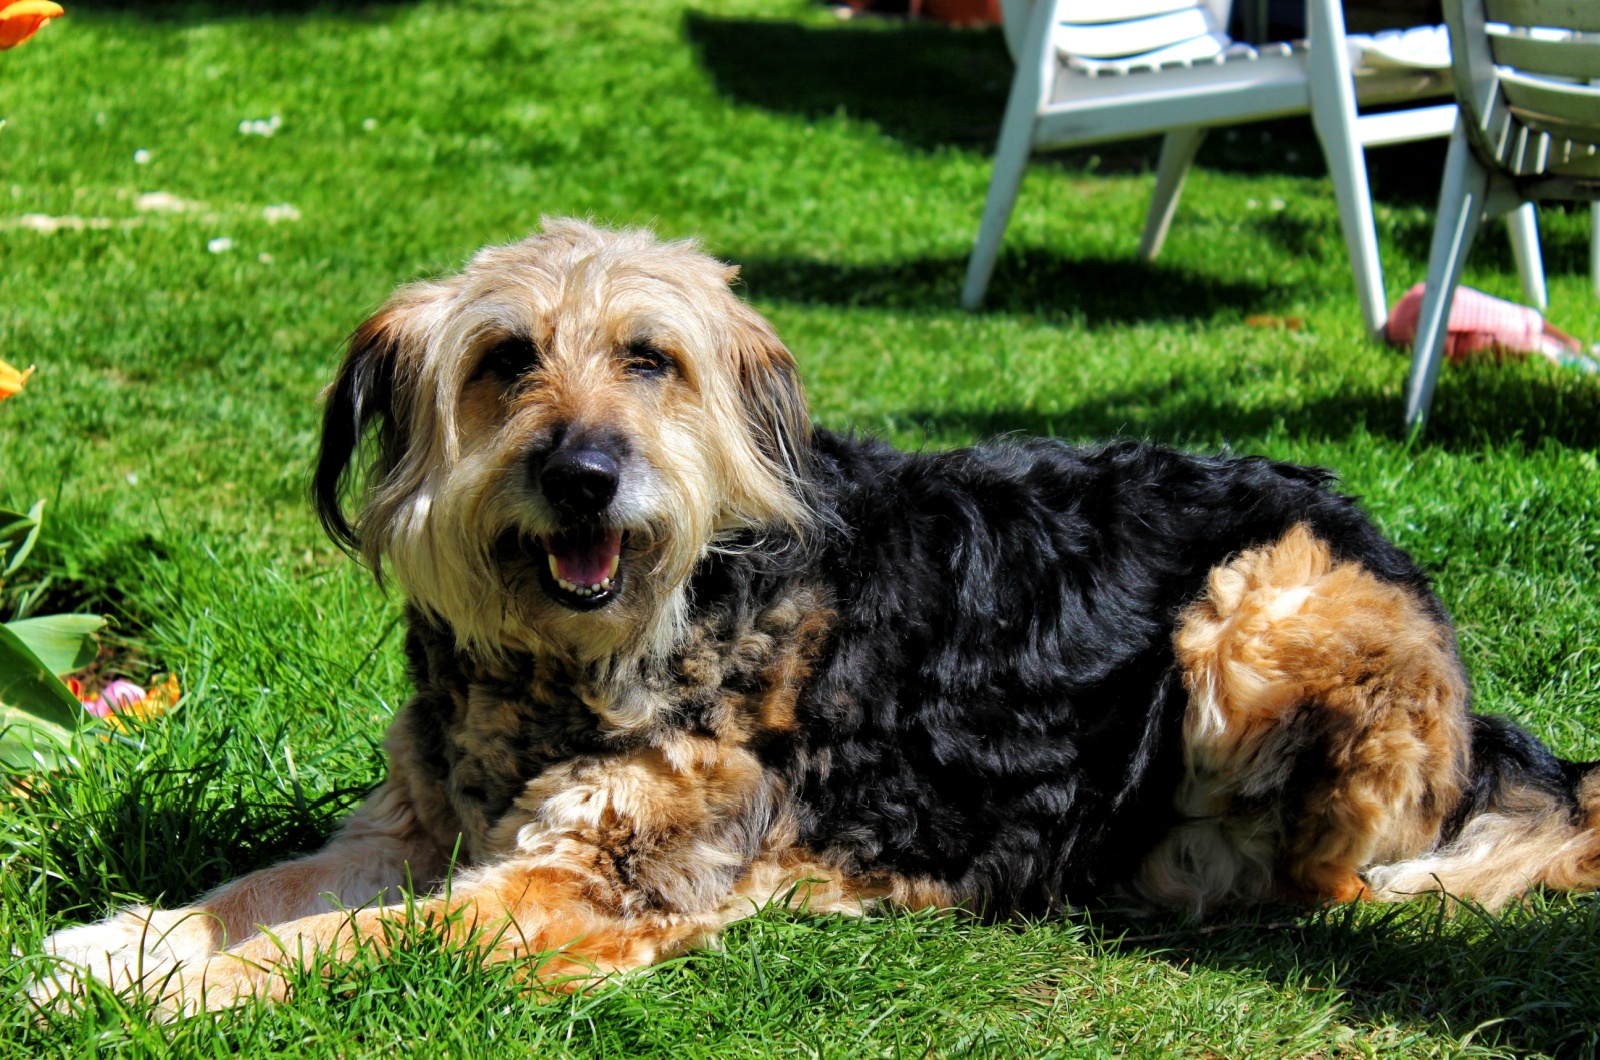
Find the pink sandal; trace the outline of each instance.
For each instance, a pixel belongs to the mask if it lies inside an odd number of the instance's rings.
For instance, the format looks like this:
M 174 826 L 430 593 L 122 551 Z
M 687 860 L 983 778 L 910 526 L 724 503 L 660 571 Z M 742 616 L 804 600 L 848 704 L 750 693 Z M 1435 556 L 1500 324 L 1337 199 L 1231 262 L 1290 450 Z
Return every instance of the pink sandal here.
M 1482 351 L 1497 358 L 1539 353 L 1560 366 L 1587 372 L 1600 372 L 1600 364 L 1584 350 L 1579 340 L 1548 323 L 1538 310 L 1499 299 L 1462 285 L 1456 290 L 1447 325 L 1445 355 L 1457 364 Z M 1384 334 L 1389 343 L 1409 347 L 1414 343 L 1426 285 L 1416 284 L 1394 305 Z

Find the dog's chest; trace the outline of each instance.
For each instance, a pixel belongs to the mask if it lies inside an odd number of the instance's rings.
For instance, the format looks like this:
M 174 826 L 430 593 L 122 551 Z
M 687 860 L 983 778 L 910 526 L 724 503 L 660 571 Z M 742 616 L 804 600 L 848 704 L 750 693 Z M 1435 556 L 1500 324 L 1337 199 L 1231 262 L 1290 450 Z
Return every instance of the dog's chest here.
M 407 641 L 417 693 L 391 740 L 391 754 L 410 764 L 410 774 L 420 782 L 417 804 L 431 807 L 426 826 L 448 847 L 461 835 L 463 854 L 476 861 L 497 853 L 491 835 L 504 836 L 507 814 L 533 815 L 536 807 L 525 803 L 530 783 L 551 768 L 582 758 L 622 761 L 685 732 L 726 745 L 730 752 L 795 732 L 797 698 L 827 638 L 833 613 L 822 594 L 801 585 L 761 608 L 742 613 L 717 612 L 692 625 L 671 657 L 613 670 L 605 681 L 555 659 L 522 655 L 490 664 L 456 648 L 451 632 L 416 615 Z
M 529 782 L 551 766 L 574 757 L 606 751 L 596 716 L 567 685 L 527 673 L 511 680 L 478 680 L 457 687 L 451 697 L 454 707 L 439 736 L 443 795 L 454 811 L 467 852 L 476 858 L 488 853 L 487 835 L 512 807 Z

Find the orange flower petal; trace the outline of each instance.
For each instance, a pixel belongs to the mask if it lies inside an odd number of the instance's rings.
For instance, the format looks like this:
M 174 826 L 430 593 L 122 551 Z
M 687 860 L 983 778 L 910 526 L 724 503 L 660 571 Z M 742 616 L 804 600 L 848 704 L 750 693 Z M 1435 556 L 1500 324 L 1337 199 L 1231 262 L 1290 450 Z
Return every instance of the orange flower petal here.
M 19 393 L 28 378 L 35 369 L 31 366 L 24 370 L 19 370 L 0 360 L 0 401 Z M 35 2 L 35 0 L 24 0 L 24 2 Z
M 135 706 L 142 717 L 155 717 L 170 711 L 176 704 L 183 694 L 176 674 L 168 674 L 163 680 L 156 682 L 144 698 Z
M 46 21 L 64 15 L 64 8 L 50 0 L 17 0 L 0 9 L 0 49 L 8 49 L 16 46 L 31 38 Z

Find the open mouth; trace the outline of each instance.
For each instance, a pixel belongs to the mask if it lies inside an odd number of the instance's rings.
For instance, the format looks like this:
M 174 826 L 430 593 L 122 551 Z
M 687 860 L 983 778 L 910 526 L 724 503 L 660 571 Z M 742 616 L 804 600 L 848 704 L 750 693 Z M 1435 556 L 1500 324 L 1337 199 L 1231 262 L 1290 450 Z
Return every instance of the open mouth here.
M 538 541 L 545 553 L 546 563 L 540 570 L 540 579 L 544 589 L 556 601 L 574 610 L 593 610 L 605 606 L 619 595 L 622 582 L 621 550 L 625 534 L 620 528 L 570 528 L 543 536 Z

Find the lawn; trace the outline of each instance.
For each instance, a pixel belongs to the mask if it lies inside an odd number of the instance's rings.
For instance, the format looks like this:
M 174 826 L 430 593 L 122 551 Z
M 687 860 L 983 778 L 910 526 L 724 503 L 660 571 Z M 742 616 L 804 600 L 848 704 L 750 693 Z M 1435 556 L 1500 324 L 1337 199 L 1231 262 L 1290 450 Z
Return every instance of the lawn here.
M 1409 445 L 1398 430 L 1405 357 L 1364 338 L 1331 196 L 1307 123 L 1287 122 L 1214 136 L 1202 154 L 1160 263 L 1134 261 L 1155 148 L 1144 142 L 1058 156 L 1030 169 L 985 312 L 954 308 L 1010 70 L 999 32 L 841 21 L 804 0 L 443 0 L 372 4 L 83 2 L 25 46 L 0 56 L 0 358 L 39 369 L 22 395 L 0 406 L 0 507 L 47 499 L 45 537 L 26 571 L 48 579 L 44 610 L 91 609 L 114 615 L 111 666 L 138 680 L 176 670 L 188 697 L 131 743 L 84 743 L 81 771 L 0 795 L 0 932 L 13 949 L 0 988 L 14 999 L 45 933 L 133 900 L 179 903 L 232 876 L 318 844 L 380 774 L 379 736 L 406 693 L 395 626 L 400 606 L 320 535 L 305 499 L 319 404 L 346 335 L 397 283 L 454 269 L 481 243 L 519 238 L 547 214 L 576 214 L 688 236 L 742 267 L 746 293 L 796 351 L 818 422 L 933 447 L 1019 430 L 1088 441 L 1129 435 L 1328 465 L 1432 575 L 1456 620 L 1481 709 L 1514 715 L 1570 758 L 1600 758 L 1600 466 L 1600 382 L 1539 364 L 1483 364 L 1444 372 L 1430 435 Z M 0 1007 L 0 1055 L 587 1056 L 1278 1056 L 1593 1055 L 1600 1039 L 1600 900 L 1551 896 L 1499 917 L 1412 908 L 1244 911 L 1213 928 L 1092 908 L 1070 918 L 1001 926 L 920 914 L 846 921 L 766 915 L 731 929 L 721 947 L 579 997 L 543 1001 L 427 940 L 303 979 L 291 1004 L 159 1025 L 134 1001 L 101 998 L 74 1015 Z M 1423 276 L 1442 144 L 1374 153 L 1378 221 L 1391 299 Z M 1600 307 L 1586 283 L 1587 214 L 1542 214 L 1553 321 L 1581 337 L 1600 338 Z M 1498 225 L 1480 240 L 1466 282 L 1512 298 L 1517 281 Z

